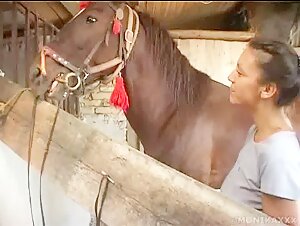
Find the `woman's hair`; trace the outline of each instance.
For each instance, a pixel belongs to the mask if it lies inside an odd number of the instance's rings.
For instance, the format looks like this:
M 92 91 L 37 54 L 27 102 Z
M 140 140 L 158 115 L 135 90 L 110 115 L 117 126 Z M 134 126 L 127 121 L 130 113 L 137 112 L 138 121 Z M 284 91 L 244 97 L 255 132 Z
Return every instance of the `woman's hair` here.
M 249 42 L 249 46 L 254 49 L 262 51 L 265 54 L 257 54 L 257 59 L 263 72 L 262 75 L 262 82 L 267 83 L 274 82 L 277 86 L 279 90 L 279 95 L 277 101 L 277 106 L 284 106 L 288 105 L 294 101 L 300 92 L 300 81 L 299 60 L 298 56 L 295 50 L 288 44 L 282 42 L 256 37 Z

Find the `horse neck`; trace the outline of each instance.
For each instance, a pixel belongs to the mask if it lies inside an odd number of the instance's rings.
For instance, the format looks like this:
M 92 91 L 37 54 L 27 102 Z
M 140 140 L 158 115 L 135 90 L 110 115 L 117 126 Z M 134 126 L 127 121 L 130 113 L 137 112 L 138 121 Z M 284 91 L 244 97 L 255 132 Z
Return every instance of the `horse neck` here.
M 152 148 L 154 143 L 159 144 L 162 129 L 171 121 L 178 112 L 183 111 L 192 107 L 179 107 L 174 98 L 174 92 L 164 77 L 161 67 L 157 64 L 154 63 L 153 56 L 148 50 L 147 41 L 145 31 L 141 25 L 140 31 L 131 56 L 126 66 L 126 74 L 124 75 L 124 79 L 129 98 L 130 106 L 126 115 L 127 118 L 130 124 L 141 140 L 146 150 L 148 143 Z M 203 82 L 198 82 L 201 77 L 196 70 L 191 67 L 189 71 L 198 75 L 197 90 L 201 89 L 200 84 Z M 192 86 L 192 84 L 186 84 Z

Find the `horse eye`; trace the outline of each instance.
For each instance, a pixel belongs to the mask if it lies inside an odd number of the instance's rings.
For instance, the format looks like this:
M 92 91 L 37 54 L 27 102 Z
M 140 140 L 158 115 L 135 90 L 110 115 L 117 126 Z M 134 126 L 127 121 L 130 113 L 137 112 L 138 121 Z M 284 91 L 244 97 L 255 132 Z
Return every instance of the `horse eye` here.
M 90 24 L 88 23 L 93 23 L 97 22 L 97 19 L 91 16 L 88 16 L 86 20 L 86 23 Z

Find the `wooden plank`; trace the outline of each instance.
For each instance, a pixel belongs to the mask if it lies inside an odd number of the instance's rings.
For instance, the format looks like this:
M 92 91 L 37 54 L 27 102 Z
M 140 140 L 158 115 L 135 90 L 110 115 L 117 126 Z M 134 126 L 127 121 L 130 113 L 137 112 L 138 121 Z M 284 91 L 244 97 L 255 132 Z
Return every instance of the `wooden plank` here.
M 235 41 L 249 41 L 253 36 L 254 38 L 254 33 L 248 32 L 228 31 L 221 31 L 201 30 L 169 30 L 169 32 L 172 38 L 177 39 L 210 39 L 214 40 Z
M 44 23 L 46 23 L 49 27 L 53 26 L 53 29 L 57 31 L 58 33 L 59 29 L 56 27 L 45 18 L 40 16 L 36 11 L 34 8 L 30 7 L 29 8 L 27 7 L 31 5 L 29 4 L 28 6 L 28 2 L 17 2 L 18 8 L 23 11 L 26 10 L 28 10 L 31 15 L 32 13 L 32 19 L 34 19 L 34 15 L 36 15 L 39 19 L 41 21 Z
M 80 10 L 79 6 L 79 2 L 75 2 L 61 1 L 61 4 L 73 15 L 71 16 L 75 16 Z
M 11 4 L 12 6 L 11 2 L 5 1 L 1 1 L 0 4 L 0 11 L 4 12 L 7 11 L 11 10 L 12 7 Z
M 129 123 L 130 122 L 127 122 L 127 126 L 126 137 L 127 143 L 132 147 L 139 150 L 139 139 L 137 135 Z
M 48 176 L 65 190 L 65 194 L 92 212 L 95 199 L 101 177 L 99 172 L 106 171 L 116 184 L 109 184 L 107 195 L 103 206 L 102 219 L 107 225 L 116 226 L 133 225 L 137 226 L 154 225 L 186 225 L 190 226 L 197 225 L 232 225 L 236 222 L 240 225 L 246 225 L 245 218 L 250 219 L 262 218 L 267 216 L 253 209 L 236 204 L 215 190 L 190 178 L 138 151 L 126 145 L 114 142 L 99 131 L 69 114 L 60 110 L 51 144 L 49 153 L 45 167 L 44 176 Z M 10 113 L 0 129 L 0 139 L 9 146 L 22 158 L 27 162 L 27 153 L 29 130 L 32 121 L 31 114 L 33 103 L 33 96 L 27 91 L 20 99 Z M 44 150 L 46 146 L 56 110 L 56 107 L 45 102 L 39 102 L 37 107 L 36 120 L 31 163 L 34 168 L 40 169 Z M 19 90 L 20 86 L 9 81 L 5 78 L 0 78 L 0 101 L 5 102 Z M 244 223 L 239 221 L 244 218 Z

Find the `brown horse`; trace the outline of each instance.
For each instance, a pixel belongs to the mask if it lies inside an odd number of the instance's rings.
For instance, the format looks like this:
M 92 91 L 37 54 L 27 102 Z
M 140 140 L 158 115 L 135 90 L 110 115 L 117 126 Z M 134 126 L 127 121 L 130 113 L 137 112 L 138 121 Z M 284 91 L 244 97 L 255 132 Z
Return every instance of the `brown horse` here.
M 170 35 L 146 14 L 142 13 L 135 14 L 127 5 L 97 2 L 92 4 L 62 28 L 53 42 L 49 43 L 45 51 L 41 53 L 42 59 L 46 54 L 45 61 L 41 67 L 39 54 L 31 69 L 31 86 L 38 95 L 47 94 L 48 97 L 60 100 L 71 92 L 75 94 L 82 95 L 79 91 L 97 81 L 102 80 L 115 71 L 121 71 L 129 98 L 130 107 L 125 114 L 130 124 L 141 140 L 146 154 L 198 180 L 215 188 L 219 188 L 228 172 L 232 167 L 243 144 L 248 130 L 253 120 L 238 106 L 230 105 L 229 100 L 229 88 L 210 79 L 208 75 L 193 68 L 185 57 L 180 53 Z M 113 34 L 111 29 L 115 18 L 122 23 L 120 34 Z M 120 61 L 112 61 L 116 56 L 120 56 L 124 65 L 120 66 Z

